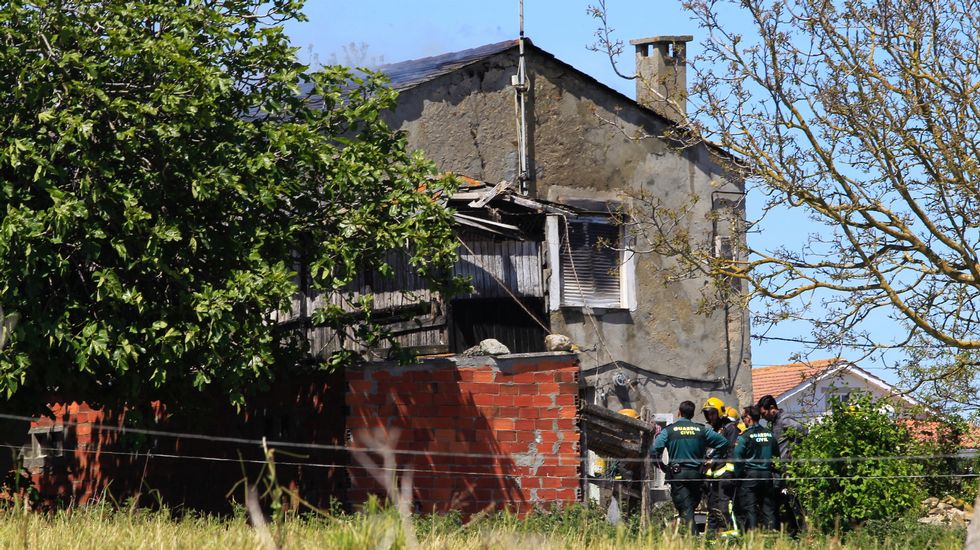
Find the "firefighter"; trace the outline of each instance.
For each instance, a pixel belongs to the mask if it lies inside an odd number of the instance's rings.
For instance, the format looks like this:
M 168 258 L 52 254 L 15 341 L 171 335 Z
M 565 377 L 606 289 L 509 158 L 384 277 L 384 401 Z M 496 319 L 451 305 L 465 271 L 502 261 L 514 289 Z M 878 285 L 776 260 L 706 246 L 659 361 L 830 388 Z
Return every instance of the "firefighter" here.
M 737 426 L 729 417 L 728 409 L 718 397 L 710 397 L 702 407 L 702 412 L 708 425 L 727 440 L 729 444 L 725 451 L 708 451 L 707 458 L 709 459 L 705 473 L 705 489 L 708 510 L 707 533 L 710 539 L 719 533 L 724 537 L 734 536 L 738 534 L 737 523 L 734 516 L 733 501 L 735 495 L 734 466 L 729 459 L 736 443 L 739 433 Z
M 651 451 L 652 458 L 665 473 L 671 488 L 671 498 L 683 524 L 694 533 L 695 526 L 694 511 L 701 498 L 703 481 L 701 472 L 707 450 L 712 448 L 717 452 L 725 452 L 729 444 L 725 438 L 707 426 L 694 422 L 695 403 L 688 401 L 684 401 L 679 404 L 678 416 L 679 420 L 664 428 L 655 439 Z M 669 464 L 663 463 L 662 456 L 665 449 L 669 452 Z
M 741 480 L 738 485 L 737 496 L 738 517 L 744 530 L 754 529 L 761 524 L 763 528 L 772 529 L 777 528 L 776 513 L 776 499 L 772 458 L 776 455 L 776 441 L 772 432 L 759 424 L 761 410 L 756 406 L 749 406 L 743 410 L 743 421 L 748 428 L 738 438 L 733 454 L 736 478 Z

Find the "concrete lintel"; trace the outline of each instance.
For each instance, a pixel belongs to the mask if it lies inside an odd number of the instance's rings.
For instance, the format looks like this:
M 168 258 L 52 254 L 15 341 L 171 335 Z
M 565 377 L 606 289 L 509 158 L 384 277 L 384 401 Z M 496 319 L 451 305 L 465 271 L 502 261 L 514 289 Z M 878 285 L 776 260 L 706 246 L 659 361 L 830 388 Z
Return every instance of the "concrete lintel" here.
M 661 35 L 636 39 L 632 39 L 628 42 L 633 46 L 660 43 L 666 43 L 689 42 L 694 40 L 693 35 Z

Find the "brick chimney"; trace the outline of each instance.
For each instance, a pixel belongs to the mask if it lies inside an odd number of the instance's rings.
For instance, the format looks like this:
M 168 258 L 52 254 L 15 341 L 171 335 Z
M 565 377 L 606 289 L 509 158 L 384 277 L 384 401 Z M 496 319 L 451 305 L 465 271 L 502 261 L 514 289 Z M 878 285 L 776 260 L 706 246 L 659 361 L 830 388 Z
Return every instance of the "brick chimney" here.
M 682 121 L 686 114 L 687 93 L 686 72 L 686 44 L 694 39 L 692 35 L 677 35 L 675 36 L 659 36 L 630 40 L 630 44 L 636 48 L 636 101 L 673 121 Z

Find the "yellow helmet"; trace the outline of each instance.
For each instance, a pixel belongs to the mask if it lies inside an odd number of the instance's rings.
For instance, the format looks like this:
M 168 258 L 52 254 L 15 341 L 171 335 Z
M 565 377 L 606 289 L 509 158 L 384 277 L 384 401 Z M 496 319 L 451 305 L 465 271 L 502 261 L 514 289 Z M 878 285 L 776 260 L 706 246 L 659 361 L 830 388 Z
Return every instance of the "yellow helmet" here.
M 618 411 L 618 413 L 629 417 L 635 419 L 639 419 L 639 414 L 636 410 L 629 408 L 625 408 Z
M 740 433 L 744 432 L 747 428 L 748 427 L 744 424 L 746 423 L 740 421 L 737 425 L 737 427 Z
M 725 406 L 722 400 L 715 397 L 709 397 L 702 407 L 702 410 L 714 409 L 718 412 L 719 416 L 723 415 L 725 411 Z
M 728 407 L 726 408 L 725 415 L 729 418 L 734 419 L 738 419 L 739 415 L 737 410 L 733 407 Z

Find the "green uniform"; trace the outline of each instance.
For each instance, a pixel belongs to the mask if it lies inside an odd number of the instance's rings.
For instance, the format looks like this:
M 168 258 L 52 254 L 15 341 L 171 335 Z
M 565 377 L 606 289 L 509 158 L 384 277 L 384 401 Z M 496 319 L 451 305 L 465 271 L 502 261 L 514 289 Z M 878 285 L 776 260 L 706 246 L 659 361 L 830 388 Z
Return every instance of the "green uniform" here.
M 707 426 L 683 418 L 664 428 L 656 438 L 651 451 L 652 457 L 665 472 L 670 483 L 672 501 L 683 521 L 693 532 L 694 526 L 694 510 L 701 499 L 704 481 L 701 475 L 701 470 L 706 452 L 710 448 L 723 451 L 730 445 L 724 437 Z M 662 453 L 666 449 L 669 455 L 669 467 L 665 467 L 662 461 Z
M 741 479 L 737 491 L 738 514 L 742 527 L 747 530 L 756 528 L 761 523 L 764 528 L 776 529 L 775 486 L 772 459 L 777 453 L 776 439 L 770 430 L 758 425 L 753 425 L 738 437 L 733 455 L 736 478 Z

